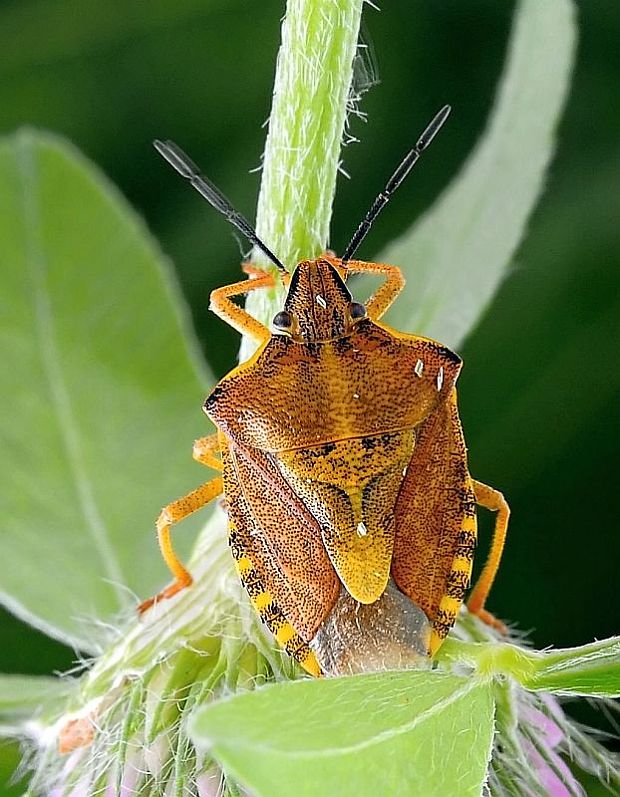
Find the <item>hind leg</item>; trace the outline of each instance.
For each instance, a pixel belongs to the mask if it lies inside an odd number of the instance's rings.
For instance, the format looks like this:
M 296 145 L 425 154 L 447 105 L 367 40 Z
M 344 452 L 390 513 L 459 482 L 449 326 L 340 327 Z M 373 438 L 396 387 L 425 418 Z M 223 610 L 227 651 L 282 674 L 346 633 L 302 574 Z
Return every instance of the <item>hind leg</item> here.
M 484 608 L 486 601 L 499 567 L 506 539 L 510 509 L 501 492 L 494 489 L 478 481 L 473 481 L 476 502 L 481 506 L 497 513 L 491 548 L 488 558 L 474 588 L 470 594 L 467 604 L 468 610 L 489 625 L 503 632 L 507 630 L 505 625 Z

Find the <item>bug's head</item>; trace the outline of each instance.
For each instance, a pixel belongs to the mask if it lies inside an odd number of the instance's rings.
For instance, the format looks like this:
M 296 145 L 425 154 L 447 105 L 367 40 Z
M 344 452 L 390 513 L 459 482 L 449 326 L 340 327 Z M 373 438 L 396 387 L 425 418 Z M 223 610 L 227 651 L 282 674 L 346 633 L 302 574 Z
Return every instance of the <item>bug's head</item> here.
M 289 335 L 299 342 L 331 340 L 349 334 L 355 323 L 366 315 L 364 306 L 354 302 L 335 263 L 326 258 L 314 260 L 301 261 L 295 269 L 291 277 L 284 309 L 274 317 L 273 326 L 277 332 Z

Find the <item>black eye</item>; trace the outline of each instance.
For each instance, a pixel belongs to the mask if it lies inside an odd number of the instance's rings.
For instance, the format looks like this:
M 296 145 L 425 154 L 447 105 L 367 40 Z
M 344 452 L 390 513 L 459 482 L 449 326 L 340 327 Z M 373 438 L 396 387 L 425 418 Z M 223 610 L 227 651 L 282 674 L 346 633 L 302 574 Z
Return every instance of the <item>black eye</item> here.
M 292 319 L 291 314 L 287 311 L 279 311 L 275 316 L 272 323 L 275 328 L 283 330 L 290 330 L 292 326 Z
M 352 302 L 349 309 L 350 315 L 352 319 L 358 319 L 365 318 L 367 314 L 365 306 L 363 304 Z

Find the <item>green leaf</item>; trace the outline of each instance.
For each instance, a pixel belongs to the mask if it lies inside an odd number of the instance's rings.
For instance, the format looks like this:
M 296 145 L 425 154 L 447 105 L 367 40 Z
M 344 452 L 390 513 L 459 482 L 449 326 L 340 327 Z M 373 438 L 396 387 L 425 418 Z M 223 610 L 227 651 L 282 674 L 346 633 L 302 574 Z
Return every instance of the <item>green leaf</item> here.
M 405 294 L 388 315 L 388 321 L 398 328 L 436 338 L 456 348 L 475 324 L 491 300 L 514 254 L 543 187 L 545 174 L 554 151 L 556 128 L 563 109 L 573 65 L 576 37 L 573 3 L 569 0 L 522 0 L 515 19 L 506 66 L 494 107 L 482 138 L 461 172 L 434 205 L 411 230 L 380 254 L 379 260 L 400 265 L 409 279 Z M 449 124 L 459 123 L 457 105 Z
M 211 380 L 192 345 L 187 349 L 188 323 L 166 261 L 141 222 L 114 188 L 73 147 L 51 135 L 25 131 L 0 143 L 0 333 L 3 355 L 0 388 L 7 409 L 0 420 L 0 501 L 2 524 L 0 539 L 0 600 L 13 612 L 49 634 L 87 651 L 98 648 L 94 619 L 106 622 L 133 603 L 131 591 L 142 597 L 153 593 L 168 577 L 156 547 L 152 524 L 161 506 L 209 476 L 190 460 L 192 439 L 209 432 L 199 408 Z
M 19 782 L 15 782 L 15 773 L 18 768 L 23 757 L 18 744 L 8 744 L 5 742 L 0 749 L 0 792 L 3 797 L 27 797 L 26 784 L 20 777 Z
M 63 705 L 67 697 L 75 688 L 74 682 L 68 678 L 62 679 L 58 678 L 21 675 L 11 675 L 1 674 L 0 679 L 0 734 L 13 734 L 23 720 L 30 720 L 39 715 L 53 711 L 55 707 L 59 707 Z
M 284 683 L 207 705 L 195 715 L 190 732 L 199 748 L 209 748 L 227 771 L 260 797 L 333 795 L 357 797 L 384 795 L 415 797 L 479 796 L 486 774 L 493 733 L 493 705 L 490 682 L 478 679 L 464 679 L 448 674 L 410 672 L 389 672 L 343 678 Z
M 557 650 L 537 655 L 538 660 L 530 674 L 521 680 L 522 685 L 529 690 L 552 692 L 569 695 L 620 697 L 620 637 L 613 638 L 574 648 Z

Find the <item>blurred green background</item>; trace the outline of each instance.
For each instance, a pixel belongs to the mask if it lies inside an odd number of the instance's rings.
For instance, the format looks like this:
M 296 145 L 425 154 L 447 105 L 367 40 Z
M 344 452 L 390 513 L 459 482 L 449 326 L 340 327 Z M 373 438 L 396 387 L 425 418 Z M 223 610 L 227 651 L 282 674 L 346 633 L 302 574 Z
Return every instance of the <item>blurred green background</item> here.
M 580 7 L 581 40 L 574 81 L 545 193 L 495 303 L 462 349 L 465 366 L 460 382 L 460 402 L 474 476 L 503 490 L 513 511 L 506 556 L 489 605 L 499 616 L 513 620 L 539 646 L 576 644 L 618 633 L 617 579 L 620 548 L 615 498 L 618 491 L 620 295 L 620 106 L 617 101 L 620 70 L 620 8 L 615 0 L 598 0 Z M 144 217 L 174 263 L 206 357 L 219 375 L 233 366 L 238 338 L 206 309 L 210 289 L 238 278 L 239 248 L 228 226 L 173 174 L 150 147 L 153 137 L 170 137 L 181 144 L 246 215 L 253 217 L 260 177 L 249 171 L 260 164 L 284 3 L 271 0 L 154 0 L 150 3 L 91 0 L 4 0 L 0 6 L 0 123 L 4 133 L 26 124 L 62 132 L 103 168 Z M 431 151 L 374 228 L 359 254 L 368 260 L 430 204 L 462 164 L 485 123 L 502 65 L 514 4 L 492 0 L 388 0 L 380 13 L 367 6 L 364 25 L 380 81 L 361 101 L 368 121 L 352 118 L 351 132 L 361 140 L 344 150 L 344 167 L 352 179 L 339 179 L 330 243 L 341 250 L 388 174 L 438 107 L 451 102 L 454 114 Z M 45 673 L 70 667 L 75 654 L 3 613 L 0 617 L 0 670 L 7 672 Z M 177 441 L 189 454 L 192 441 Z M 196 437 L 203 428 L 197 412 Z

